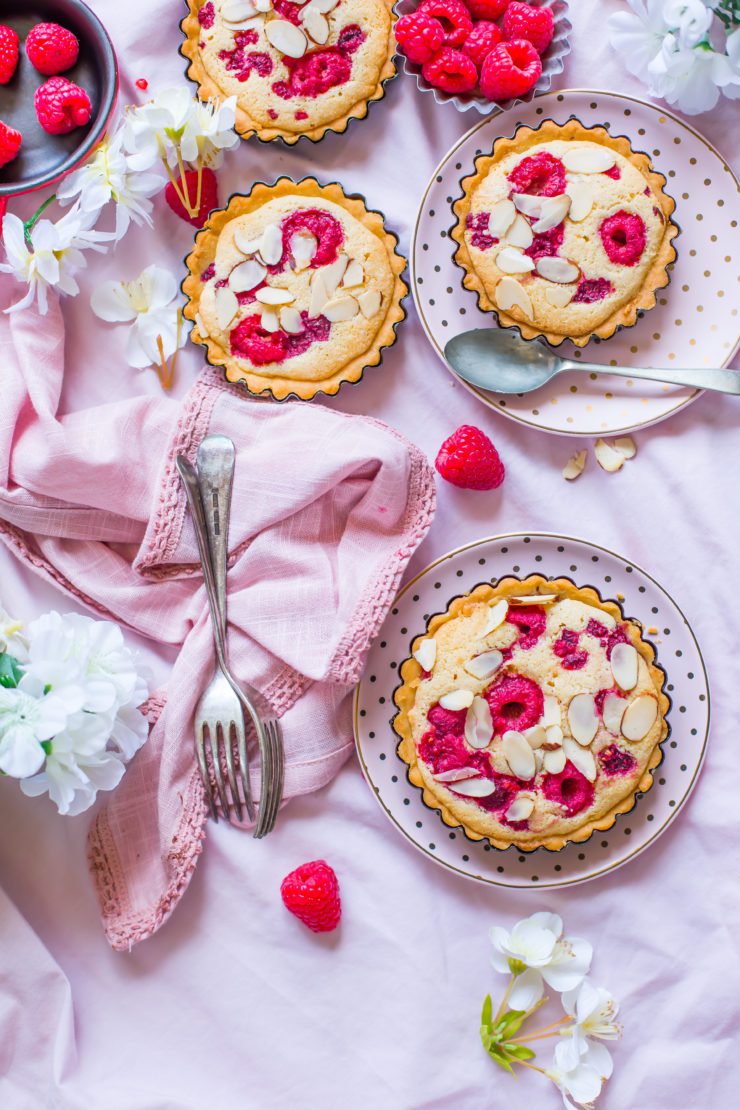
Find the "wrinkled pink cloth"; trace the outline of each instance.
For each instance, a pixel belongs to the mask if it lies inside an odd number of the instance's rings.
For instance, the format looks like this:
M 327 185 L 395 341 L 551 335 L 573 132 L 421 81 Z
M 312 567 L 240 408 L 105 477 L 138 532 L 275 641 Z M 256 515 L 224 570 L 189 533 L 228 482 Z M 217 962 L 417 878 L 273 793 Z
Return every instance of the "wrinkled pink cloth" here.
M 285 798 L 317 789 L 330 780 L 351 750 L 350 689 L 359 677 L 367 646 L 386 613 L 407 562 L 429 527 L 434 509 L 434 478 L 425 457 L 398 434 L 376 421 L 302 403 L 275 404 L 250 400 L 207 368 L 181 403 L 162 396 L 135 398 L 59 416 L 58 410 L 64 366 L 64 327 L 56 303 L 46 318 L 29 311 L 0 316 L 3 403 L 0 415 L 0 538 L 27 564 L 99 613 L 167 645 L 182 645 L 167 688 L 148 702 L 152 733 L 116 791 L 97 814 L 89 838 L 91 868 L 100 898 L 104 927 L 111 945 L 124 950 L 155 932 L 172 912 L 188 883 L 201 849 L 207 815 L 192 742 L 194 708 L 213 667 L 211 635 L 194 534 L 174 462 L 178 452 L 193 458 L 200 440 L 212 431 L 229 435 L 238 446 L 230 538 L 229 613 L 232 661 L 239 676 L 259 688 L 282 720 L 286 751 Z M 259 794 L 258 776 L 252 768 L 254 791 Z

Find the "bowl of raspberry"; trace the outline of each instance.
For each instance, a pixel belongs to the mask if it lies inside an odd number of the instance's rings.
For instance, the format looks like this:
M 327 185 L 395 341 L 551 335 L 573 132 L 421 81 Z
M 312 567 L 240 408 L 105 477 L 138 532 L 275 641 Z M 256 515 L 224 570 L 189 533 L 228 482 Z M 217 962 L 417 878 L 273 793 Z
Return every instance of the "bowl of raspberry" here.
M 452 103 L 460 112 L 474 109 L 486 116 L 549 91 L 554 76 L 563 70 L 565 57 L 570 51 L 570 24 L 567 0 L 402 0 L 397 6 L 398 18 L 395 31 L 404 71 L 414 77 L 420 90 L 432 93 L 438 103 Z
M 48 187 L 82 163 L 104 135 L 116 103 L 118 88 L 118 69 L 114 48 L 102 23 L 82 0 L 0 0 L 0 198 Z

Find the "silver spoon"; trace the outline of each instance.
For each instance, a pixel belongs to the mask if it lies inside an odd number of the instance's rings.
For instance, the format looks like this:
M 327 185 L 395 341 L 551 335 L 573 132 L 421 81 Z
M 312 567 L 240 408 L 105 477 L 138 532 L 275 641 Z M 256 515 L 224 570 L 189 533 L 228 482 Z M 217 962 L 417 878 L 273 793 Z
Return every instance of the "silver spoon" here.
M 562 358 L 540 343 L 526 342 L 508 330 L 493 328 L 469 330 L 454 337 L 445 345 L 445 357 L 458 375 L 475 386 L 494 392 L 508 394 L 525 394 L 541 387 L 558 375 L 566 372 L 597 373 L 659 382 L 740 395 L 740 372 L 729 369 L 667 369 L 605 366 Z

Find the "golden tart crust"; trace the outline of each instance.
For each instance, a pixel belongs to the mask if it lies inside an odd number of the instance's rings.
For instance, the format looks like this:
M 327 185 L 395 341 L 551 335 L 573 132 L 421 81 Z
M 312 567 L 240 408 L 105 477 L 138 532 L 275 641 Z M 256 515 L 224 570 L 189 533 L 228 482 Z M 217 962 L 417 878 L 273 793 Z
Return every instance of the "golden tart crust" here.
M 627 137 L 610 135 L 603 127 L 586 127 L 575 119 L 561 125 L 546 119 L 536 130 L 521 125 L 512 138 L 497 138 L 490 155 L 481 155 L 475 161 L 475 173 L 461 180 L 463 194 L 452 207 L 458 220 L 450 235 L 458 245 L 454 260 L 465 272 L 463 286 L 477 293 L 479 308 L 495 313 L 501 326 L 518 328 L 525 339 L 543 337 L 554 346 L 569 338 L 577 347 L 585 346 L 593 336 L 606 340 L 622 327 L 634 325 L 640 311 L 652 308 L 656 303 L 656 291 L 666 286 L 677 254 L 672 242 L 679 230 L 672 218 L 676 203 L 664 190 L 667 178 L 653 169 L 648 155 L 633 150 Z M 644 219 L 647 232 L 644 263 L 637 264 L 638 281 L 627 266 L 612 266 L 598 240 L 598 229 L 587 225 L 600 215 L 598 191 L 592 212 L 580 224 L 565 218 L 566 231 L 561 253 L 567 257 L 569 242 L 575 252 L 583 252 L 587 262 L 600 257 L 600 267 L 617 283 L 603 305 L 599 302 L 560 306 L 543 302 L 545 297 L 559 295 L 550 292 L 555 282 L 545 282 L 536 272 L 532 275 L 502 271 L 493 261 L 499 252 L 475 250 L 467 222 L 475 216 L 476 194 L 480 205 L 490 175 L 502 173 L 498 167 L 513 155 L 528 156 L 544 146 L 549 154 L 549 144 L 585 143 L 607 148 L 613 153 L 624 178 L 620 181 L 604 181 L 604 174 L 589 174 L 586 178 L 597 179 L 604 198 L 616 212 L 627 204 Z M 529 317 L 517 303 L 505 310 L 496 304 L 496 287 L 503 277 L 536 291 L 537 307 Z M 558 284 L 555 289 L 576 292 L 577 284 Z M 635 288 L 621 289 L 619 270 L 623 270 L 623 284 Z M 592 278 L 601 275 L 584 271 L 582 276 Z M 560 319 L 566 313 L 570 323 L 563 325 Z M 583 235 L 591 230 L 590 245 Z M 635 191 L 635 181 L 645 188 Z
M 570 842 L 582 842 L 613 825 L 618 815 L 632 810 L 639 794 L 651 789 L 654 770 L 663 759 L 661 747 L 669 732 L 666 717 L 671 703 L 664 691 L 665 673 L 656 663 L 654 646 L 643 638 L 640 623 L 625 618 L 616 602 L 602 599 L 593 587 L 579 587 L 566 577 L 552 580 L 534 574 L 523 581 L 508 576 L 494 584 L 480 584 L 470 593 L 452 600 L 446 612 L 432 616 L 425 633 L 413 639 L 411 656 L 400 665 L 401 684 L 393 695 L 398 712 L 391 724 L 400 739 L 396 752 L 407 765 L 409 781 L 422 790 L 423 803 L 439 812 L 446 826 L 459 827 L 473 840 L 487 839 L 495 848 L 529 851 L 542 847 L 558 851 Z M 545 701 L 546 712 L 559 718 L 565 744 L 574 745 L 566 698 L 608 682 L 616 689 L 604 647 L 584 630 L 589 619 L 623 630 L 623 640 L 637 651 L 638 680 L 631 692 L 623 693 L 626 708 L 642 695 L 657 700 L 657 717 L 643 739 L 633 743 L 607 729 L 600 709 L 597 733 L 586 749 L 598 754 L 611 746 L 632 755 L 634 766 L 626 773 L 607 777 L 597 758 L 592 802 L 570 817 L 566 808 L 546 795 L 543 787 L 548 771 L 539 764 L 533 779 L 519 782 L 519 794 L 512 795 L 498 815 L 477 805 L 475 799 L 454 794 L 453 783 L 439 782 L 418 748 L 431 727 L 426 716 L 445 693 L 464 688 L 480 694 L 508 676 L 538 680 L 557 704 L 556 710 Z M 547 628 L 532 648 L 516 648 L 519 628 L 506 621 L 484 636 L 493 606 L 506 600 L 511 614 L 523 605 L 537 605 L 538 597 L 551 599 L 540 603 L 547 615 Z M 564 619 L 580 628 L 581 639 L 588 642 L 590 659 L 583 669 L 567 671 L 560 666 L 562 659 L 550 650 L 555 636 L 562 633 Z M 511 655 L 494 674 L 477 680 L 463 666 L 478 653 L 511 647 Z M 505 740 L 497 732 L 482 753 L 491 759 L 495 774 L 515 778 L 505 759 Z M 500 819 L 515 798 L 535 797 L 530 819 L 511 825 Z M 414 656 L 424 640 L 435 639 L 437 660 L 427 672 Z M 474 750 L 463 740 L 468 753 Z
M 195 240 L 195 248 L 185 261 L 189 272 L 182 286 L 188 299 L 183 315 L 192 322 L 191 341 L 206 346 L 208 362 L 223 368 L 228 381 L 245 385 L 251 393 L 283 400 L 291 396 L 308 401 L 319 393 L 335 395 L 344 382 L 358 382 L 367 368 L 380 364 L 383 350 L 395 343 L 397 326 L 407 315 L 401 303 L 409 290 L 401 277 L 408 263 L 397 251 L 398 238 L 386 229 L 382 214 L 368 209 L 362 197 L 346 194 L 338 183 L 321 186 L 314 177 L 297 182 L 282 177 L 272 185 L 257 183 L 247 195 L 233 195 L 226 208 L 212 212 Z M 231 333 L 243 319 L 259 311 L 282 313 L 282 308 L 271 309 L 253 301 L 239 307 L 228 324 L 219 324 L 216 300 L 219 287 L 226 286 L 235 267 L 248 260 L 234 240 L 238 236 L 253 242 L 269 225 L 273 229 L 294 212 L 323 211 L 341 225 L 344 238 L 338 251 L 341 259 L 361 260 L 361 282 L 345 290 L 341 287 L 333 294 L 356 299 L 362 310 L 356 309 L 354 318 L 333 322 L 327 339 L 314 342 L 306 351 L 283 361 L 260 365 L 231 351 Z M 277 275 L 266 274 L 267 285 L 290 289 L 295 298 L 291 306 L 315 316 L 311 309 L 312 281 L 325 267 L 294 269 L 289 259 Z M 380 306 L 366 317 L 363 293 Z
M 272 84 L 290 77 L 282 55 L 266 38 L 263 16 L 254 24 L 258 38 L 250 49 L 269 58 L 272 67 L 269 73 L 250 72 L 247 80 L 240 81 L 219 56 L 222 51 L 235 48 L 235 34 L 253 23 L 229 26 L 221 19 L 221 11 L 229 0 L 187 0 L 189 12 L 180 24 L 186 39 L 179 50 L 188 60 L 187 75 L 198 87 L 198 95 L 203 100 L 237 97 L 235 130 L 245 139 L 255 135 L 262 141 L 282 140 L 291 146 L 304 136 L 315 142 L 323 138 L 327 131 L 344 132 L 353 118 L 365 118 L 369 104 L 384 97 L 386 83 L 396 75 L 393 0 L 343 0 L 327 17 L 330 29 L 328 41 L 320 47 L 309 41 L 309 51 L 334 47 L 343 27 L 358 24 L 367 38 L 354 61 L 351 79 L 316 96 L 293 95 L 285 101 L 272 91 Z M 213 23 L 206 27 L 201 22 L 200 11 L 208 5 L 215 14 Z

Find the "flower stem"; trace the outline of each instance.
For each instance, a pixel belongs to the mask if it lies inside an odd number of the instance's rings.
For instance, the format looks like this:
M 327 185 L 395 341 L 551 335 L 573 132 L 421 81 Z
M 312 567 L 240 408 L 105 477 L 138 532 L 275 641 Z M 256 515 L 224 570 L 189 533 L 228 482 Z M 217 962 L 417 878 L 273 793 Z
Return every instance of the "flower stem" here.
M 197 214 L 198 208 L 194 208 L 190 200 L 189 191 L 186 176 L 186 170 L 182 155 L 181 149 L 178 144 L 176 149 L 178 166 L 180 172 L 182 191 L 185 199 L 184 201 L 188 214 L 192 218 Z M 202 177 L 202 169 L 200 173 Z
M 517 1064 L 528 1068 L 541 1074 L 546 1075 L 545 1069 L 542 1068 L 527 1061 L 521 1060 L 516 1060 Z
M 504 994 L 492 1023 L 494 1027 L 497 1025 L 506 1009 L 515 981 L 516 976 L 512 973 Z
M 560 1031 L 559 1027 L 571 1021 L 570 1015 L 565 1015 L 556 1021 L 545 1027 L 530 1034 L 527 1034 L 526 1037 L 511 1038 L 513 1041 L 522 1040 L 530 1041 L 528 1040 L 542 1039 L 558 1035 Z
M 194 215 L 197 215 L 200 211 L 202 196 L 203 171 L 204 167 L 202 161 L 199 161 L 198 166 L 197 191 L 195 209 Z
M 30 218 L 23 226 L 25 240 L 29 249 L 33 250 L 33 244 L 31 234 L 36 224 L 42 215 L 46 210 L 56 199 L 56 194 L 52 194 L 45 200 Z

